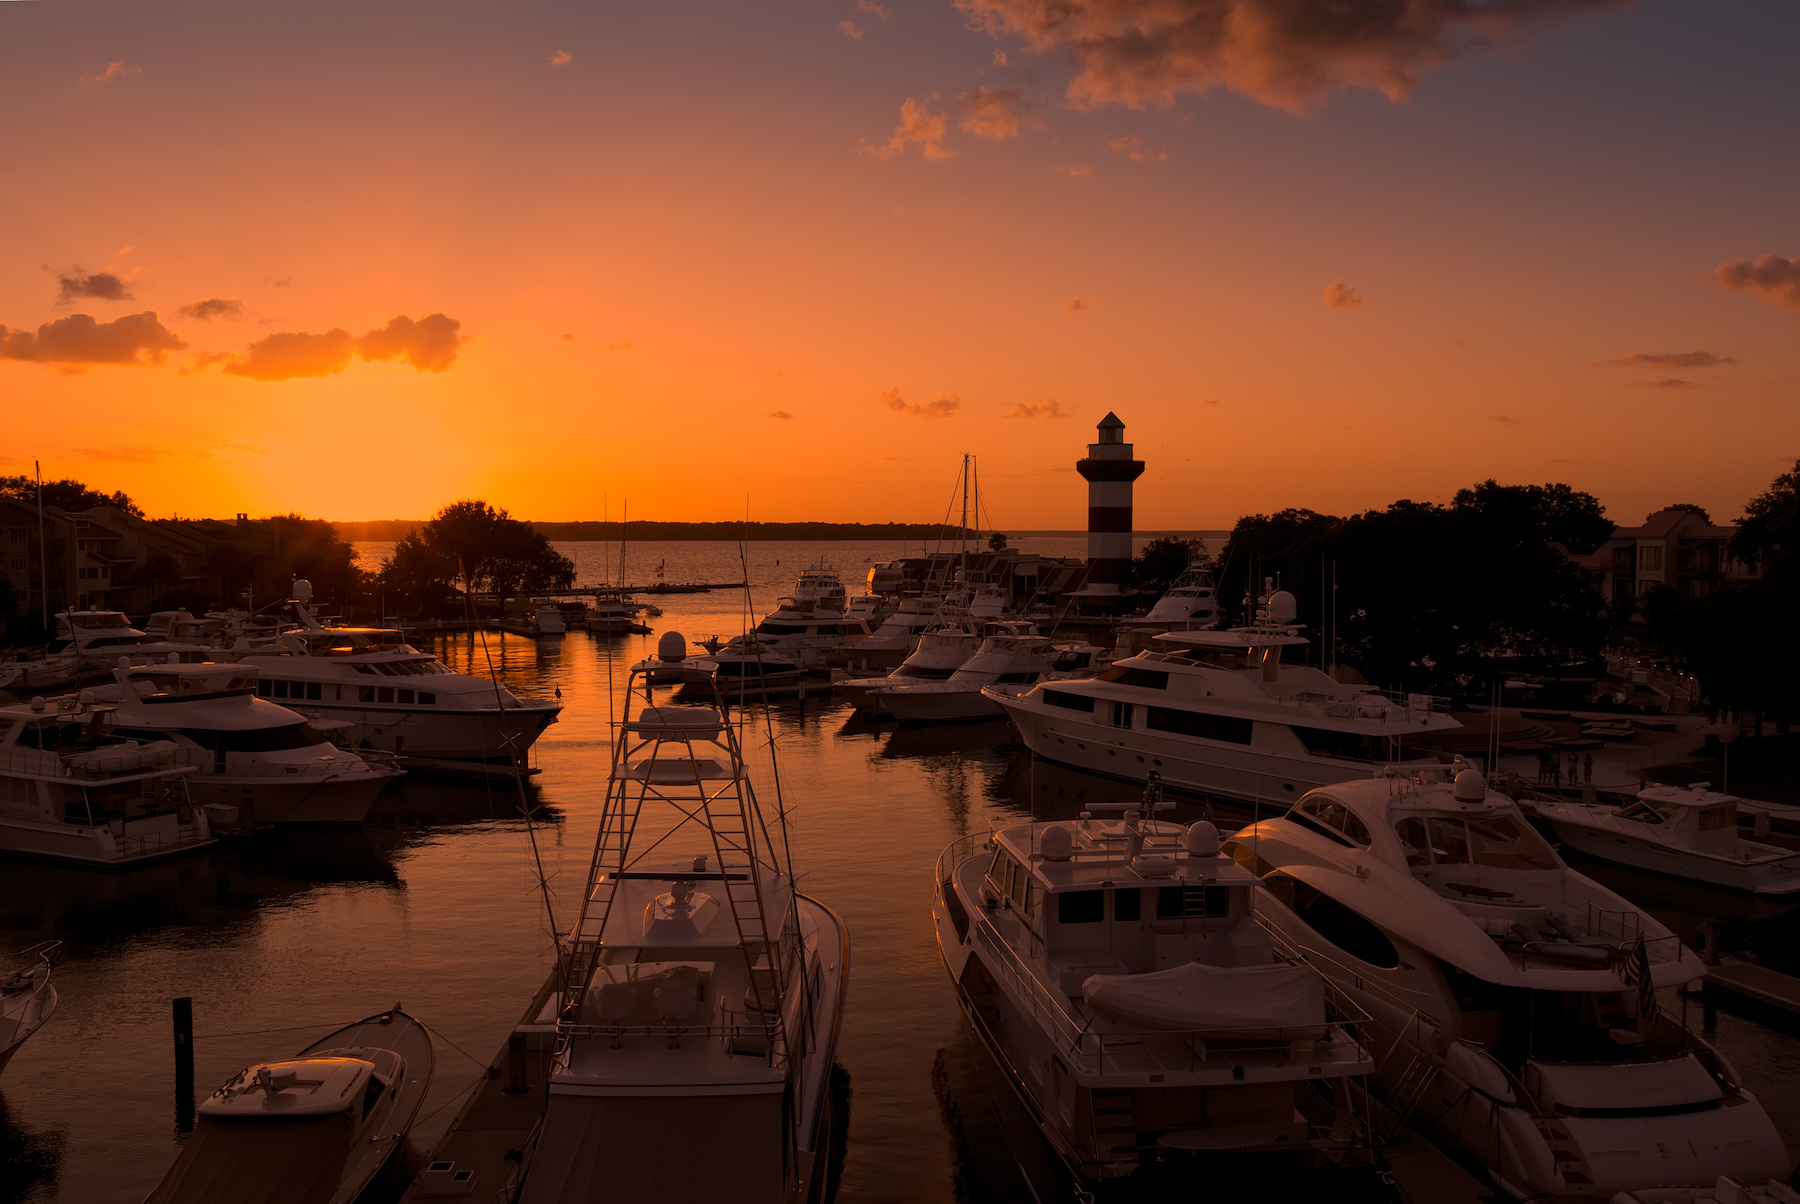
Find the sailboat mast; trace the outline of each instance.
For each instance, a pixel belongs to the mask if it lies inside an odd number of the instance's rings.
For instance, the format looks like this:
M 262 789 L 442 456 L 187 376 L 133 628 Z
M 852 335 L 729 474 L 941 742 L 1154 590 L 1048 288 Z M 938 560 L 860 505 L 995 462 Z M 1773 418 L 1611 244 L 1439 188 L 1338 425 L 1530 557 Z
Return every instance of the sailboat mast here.
M 959 535 L 959 550 L 963 565 L 966 569 L 968 522 L 969 483 L 969 454 L 965 453 L 963 457 L 962 474 L 962 514 Z

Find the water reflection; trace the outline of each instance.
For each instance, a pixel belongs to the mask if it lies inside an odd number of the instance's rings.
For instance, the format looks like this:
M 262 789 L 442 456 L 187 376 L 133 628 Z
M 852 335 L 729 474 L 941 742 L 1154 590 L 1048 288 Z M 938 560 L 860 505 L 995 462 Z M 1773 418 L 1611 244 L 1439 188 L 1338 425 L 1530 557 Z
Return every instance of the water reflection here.
M 19 1204 L 41 1191 L 53 1191 L 58 1181 L 67 1142 L 66 1133 L 60 1128 L 39 1128 L 21 1121 L 4 1095 L 0 1095 L 0 1204 Z

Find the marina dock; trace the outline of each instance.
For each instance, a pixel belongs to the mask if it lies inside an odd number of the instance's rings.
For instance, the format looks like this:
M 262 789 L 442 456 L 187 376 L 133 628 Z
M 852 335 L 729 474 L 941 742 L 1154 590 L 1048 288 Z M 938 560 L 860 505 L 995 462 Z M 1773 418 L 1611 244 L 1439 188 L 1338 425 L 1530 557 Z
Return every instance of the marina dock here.
M 1709 1008 L 1747 1002 L 1761 1009 L 1774 1009 L 1794 1018 L 1800 1018 L 1800 979 L 1753 963 L 1734 958 L 1723 958 L 1719 964 L 1710 968 L 1703 980 L 1702 999 Z

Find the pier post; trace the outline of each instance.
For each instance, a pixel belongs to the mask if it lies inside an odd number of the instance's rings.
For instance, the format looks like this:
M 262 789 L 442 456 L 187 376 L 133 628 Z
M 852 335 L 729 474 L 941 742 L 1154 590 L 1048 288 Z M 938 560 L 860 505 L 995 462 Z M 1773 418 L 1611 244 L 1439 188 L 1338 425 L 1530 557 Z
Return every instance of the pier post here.
M 179 997 L 172 1000 L 172 1010 L 175 1064 L 175 1085 L 177 1128 L 181 1133 L 191 1132 L 194 1126 L 193 1014 L 191 997 Z
M 514 1095 L 527 1093 L 531 1088 L 527 1078 L 527 1061 L 526 1034 L 515 1031 L 508 1036 L 507 1059 L 509 1070 L 509 1084 L 504 1090 L 505 1094 Z
M 1720 964 L 1720 934 L 1718 921 L 1710 919 L 1703 923 L 1703 960 L 1707 966 L 1716 966 Z

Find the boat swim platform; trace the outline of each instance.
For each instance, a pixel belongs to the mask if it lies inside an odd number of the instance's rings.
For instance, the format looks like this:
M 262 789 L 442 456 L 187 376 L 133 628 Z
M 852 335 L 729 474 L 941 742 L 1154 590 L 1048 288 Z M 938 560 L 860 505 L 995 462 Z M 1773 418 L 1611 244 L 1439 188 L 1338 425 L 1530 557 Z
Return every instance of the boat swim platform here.
M 402 1204 L 451 1198 L 512 1199 L 528 1142 L 546 1110 L 550 1072 L 555 1043 L 555 1016 L 560 1002 L 559 975 L 552 973 L 489 1066 L 475 1093 L 431 1152 L 425 1167 L 402 1197 Z M 519 1080 L 525 1089 L 514 1088 Z

